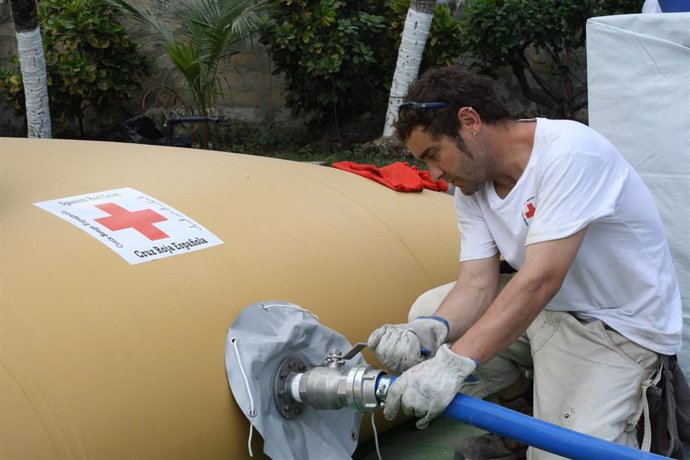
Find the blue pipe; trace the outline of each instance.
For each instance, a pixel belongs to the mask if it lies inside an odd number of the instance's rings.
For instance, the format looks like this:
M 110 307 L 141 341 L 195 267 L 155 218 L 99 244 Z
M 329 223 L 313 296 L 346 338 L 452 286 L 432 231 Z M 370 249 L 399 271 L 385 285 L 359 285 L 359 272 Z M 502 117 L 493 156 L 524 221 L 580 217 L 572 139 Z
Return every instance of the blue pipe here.
M 576 460 L 635 460 L 668 459 L 666 457 L 617 444 L 555 425 L 506 408 L 493 403 L 463 394 L 457 394 L 443 413 L 447 417 L 483 429 L 561 456 Z M 394 382 L 397 376 L 392 376 L 390 382 Z

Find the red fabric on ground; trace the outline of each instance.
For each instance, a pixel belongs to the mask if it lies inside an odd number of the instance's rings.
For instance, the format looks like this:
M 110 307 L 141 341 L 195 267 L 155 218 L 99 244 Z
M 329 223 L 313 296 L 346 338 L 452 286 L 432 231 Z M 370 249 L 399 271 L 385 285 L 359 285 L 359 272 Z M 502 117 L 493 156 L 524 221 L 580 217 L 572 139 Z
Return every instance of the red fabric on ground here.
M 332 167 L 351 172 L 375 181 L 380 183 L 394 190 L 404 192 L 418 192 L 426 188 L 431 190 L 444 192 L 448 190 L 448 186 L 447 182 L 443 180 L 433 181 L 430 172 L 425 170 L 421 170 L 415 166 L 410 166 L 405 162 L 398 162 L 378 168 L 375 164 L 362 164 L 345 161 L 333 163 Z

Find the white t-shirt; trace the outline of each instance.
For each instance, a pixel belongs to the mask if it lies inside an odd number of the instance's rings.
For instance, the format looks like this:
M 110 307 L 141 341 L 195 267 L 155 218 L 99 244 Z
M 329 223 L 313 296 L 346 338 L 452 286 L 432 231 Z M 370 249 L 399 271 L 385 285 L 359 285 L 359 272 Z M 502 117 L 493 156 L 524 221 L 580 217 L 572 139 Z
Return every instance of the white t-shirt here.
M 671 355 L 680 351 L 682 343 L 682 313 L 679 288 L 660 216 L 652 196 L 639 176 L 608 140 L 590 128 L 577 122 L 538 118 L 534 146 L 526 168 L 516 185 L 504 199 L 497 196 L 492 180 L 472 196 L 464 196 L 457 188 L 455 202 L 461 236 L 461 261 L 488 258 L 500 252 L 509 264 L 517 270 L 523 265 L 526 245 L 569 237 L 588 225 L 586 235 L 560 290 L 546 307 L 550 310 L 571 311 L 581 320 L 599 319 L 632 341 L 656 352 Z

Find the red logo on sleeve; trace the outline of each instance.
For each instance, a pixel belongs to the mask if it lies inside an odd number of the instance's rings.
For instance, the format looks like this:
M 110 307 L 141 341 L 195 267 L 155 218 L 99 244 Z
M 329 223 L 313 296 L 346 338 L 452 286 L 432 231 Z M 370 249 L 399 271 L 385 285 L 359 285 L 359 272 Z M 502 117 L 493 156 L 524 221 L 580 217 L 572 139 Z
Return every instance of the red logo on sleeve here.
M 522 218 L 525 224 L 525 225 L 529 226 L 529 224 L 536 211 L 535 197 L 531 197 L 523 204 L 522 211 Z

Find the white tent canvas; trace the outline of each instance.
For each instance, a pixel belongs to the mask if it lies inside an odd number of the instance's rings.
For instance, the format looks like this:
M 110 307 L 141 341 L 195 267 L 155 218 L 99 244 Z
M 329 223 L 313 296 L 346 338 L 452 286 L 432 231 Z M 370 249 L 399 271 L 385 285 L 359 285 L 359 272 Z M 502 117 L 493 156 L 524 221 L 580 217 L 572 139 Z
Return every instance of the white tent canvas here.
M 654 195 L 664 223 L 680 285 L 684 316 L 684 347 L 678 358 L 686 376 L 690 375 L 690 13 L 665 13 L 624 15 L 591 18 L 587 24 L 587 51 L 589 110 L 589 125 L 612 141 L 642 177 Z

